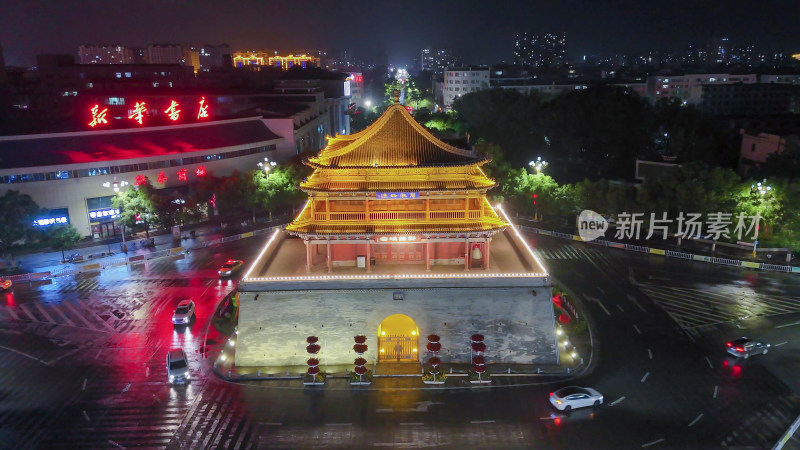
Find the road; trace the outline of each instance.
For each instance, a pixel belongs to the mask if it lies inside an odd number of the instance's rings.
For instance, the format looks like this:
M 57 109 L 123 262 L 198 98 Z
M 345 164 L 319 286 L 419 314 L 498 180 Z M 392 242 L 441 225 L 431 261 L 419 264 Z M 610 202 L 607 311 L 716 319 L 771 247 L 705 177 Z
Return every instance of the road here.
M 800 325 L 800 288 L 792 275 L 764 273 L 667 259 L 536 236 L 533 245 L 557 281 L 567 286 L 589 313 L 597 345 L 592 371 L 574 383 L 593 386 L 605 394 L 607 404 L 593 411 L 576 411 L 567 417 L 555 413 L 547 403 L 547 393 L 568 382 L 511 386 L 509 380 L 497 378 L 492 389 L 407 389 L 409 380 L 383 380 L 368 390 L 353 391 L 344 380 L 330 380 L 325 389 L 305 390 L 294 380 L 233 384 L 209 374 L 200 352 L 206 323 L 220 299 L 233 289 L 235 282 L 219 281 L 215 268 L 230 256 L 252 261 L 263 238 L 245 239 L 167 259 L 90 274 L 78 275 L 32 286 L 21 284 L 0 298 L 0 447 L 83 448 L 158 447 L 176 448 L 412 447 L 430 446 L 496 448 L 598 448 L 771 446 L 800 413 L 796 354 L 800 341 L 794 337 Z M 744 334 L 765 339 L 776 345 L 768 355 L 736 362 L 722 351 L 725 340 Z M 193 382 L 184 387 L 170 387 L 165 381 L 164 355 L 169 348 L 182 346 L 190 356 Z M 185 330 L 175 329 L 168 320 L 175 304 L 189 296 L 197 302 L 197 321 Z

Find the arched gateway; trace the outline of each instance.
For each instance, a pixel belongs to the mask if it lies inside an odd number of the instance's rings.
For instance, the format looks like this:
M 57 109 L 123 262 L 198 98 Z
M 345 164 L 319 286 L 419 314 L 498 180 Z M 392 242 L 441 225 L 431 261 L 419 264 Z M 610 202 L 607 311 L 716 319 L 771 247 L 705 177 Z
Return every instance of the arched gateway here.
M 395 314 L 385 318 L 378 327 L 378 361 L 394 361 L 398 362 L 413 361 L 418 361 L 419 357 L 418 342 L 419 330 L 413 319 L 403 314 Z

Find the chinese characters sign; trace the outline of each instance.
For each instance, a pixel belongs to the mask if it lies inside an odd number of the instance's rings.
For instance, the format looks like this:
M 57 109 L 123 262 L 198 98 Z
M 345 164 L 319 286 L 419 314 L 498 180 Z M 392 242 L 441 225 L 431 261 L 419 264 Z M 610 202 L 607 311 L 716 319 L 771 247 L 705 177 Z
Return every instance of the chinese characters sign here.
M 170 120 L 175 121 L 177 121 L 179 118 L 181 110 L 178 109 L 179 105 L 177 101 L 173 100 L 172 99 L 169 108 L 164 111 L 168 116 Z
M 380 200 L 387 199 L 419 199 L 419 192 L 386 192 L 384 193 L 376 193 L 376 199 Z
M 106 116 L 108 109 L 99 110 L 99 105 L 94 105 L 90 110 L 92 118 L 91 122 L 88 125 L 93 128 L 100 124 L 108 124 Z
M 199 103 L 199 109 L 197 117 L 199 119 L 203 118 L 207 118 L 209 117 L 208 112 L 208 105 L 205 104 L 205 97 L 202 97 Z
M 135 122 L 139 125 L 146 125 L 153 117 L 148 114 L 148 101 L 136 100 L 133 107 L 127 111 L 127 118 Z M 99 105 L 97 103 L 89 109 L 89 115 L 90 121 L 86 124 L 93 129 L 99 125 L 108 125 L 111 119 L 121 119 L 112 115 L 109 115 L 108 108 L 100 109 Z M 172 122 L 182 122 L 186 116 L 182 114 L 184 112 L 180 103 L 176 100 L 172 99 L 162 105 L 166 108 L 163 112 L 168 120 Z M 210 117 L 209 105 L 204 96 L 198 101 L 196 120 L 207 119 Z M 151 109 L 151 113 L 158 113 L 159 109 Z M 191 117 L 192 111 L 187 111 L 188 117 Z M 121 118 L 124 121 L 124 114 Z M 118 103 L 108 103 L 111 104 L 120 104 Z
M 417 241 L 417 236 L 381 236 L 374 239 L 379 242 L 413 242 Z
M 146 102 L 137 102 L 134 107 L 133 111 L 131 113 L 128 118 L 133 120 L 137 122 L 141 125 L 143 122 L 144 113 L 146 113 Z
M 722 238 L 731 239 L 731 227 L 733 227 L 732 233 L 740 240 L 749 236 L 754 240 L 758 238 L 760 215 L 751 216 L 741 213 L 734 217 L 731 213 L 716 212 L 707 214 L 705 223 L 701 213 L 686 213 L 680 212 L 675 220 L 667 218 L 667 213 L 662 213 L 659 218 L 654 212 L 649 215 L 649 223 L 646 227 L 648 231 L 645 240 L 659 233 L 665 240 L 672 224 L 676 224 L 674 236 L 686 239 L 696 239 L 700 238 L 715 240 Z M 645 221 L 645 213 L 620 213 L 617 219 L 615 239 L 640 239 Z

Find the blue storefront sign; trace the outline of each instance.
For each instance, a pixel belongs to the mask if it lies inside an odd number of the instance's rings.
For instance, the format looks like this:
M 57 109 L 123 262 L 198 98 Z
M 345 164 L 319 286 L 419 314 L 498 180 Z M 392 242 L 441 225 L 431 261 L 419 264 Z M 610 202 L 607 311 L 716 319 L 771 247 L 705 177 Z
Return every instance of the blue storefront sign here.
M 419 192 L 385 192 L 383 193 L 376 193 L 376 199 L 382 200 L 385 199 L 419 199 Z

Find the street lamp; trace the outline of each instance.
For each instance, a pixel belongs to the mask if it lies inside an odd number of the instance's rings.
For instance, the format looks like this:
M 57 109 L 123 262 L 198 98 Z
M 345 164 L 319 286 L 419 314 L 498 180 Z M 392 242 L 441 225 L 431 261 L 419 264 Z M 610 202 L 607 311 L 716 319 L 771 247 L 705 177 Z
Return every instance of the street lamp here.
M 366 100 L 364 104 L 365 104 L 366 108 L 370 108 L 372 105 L 372 104 L 371 100 Z
M 263 162 L 258 162 L 257 165 L 258 167 L 263 169 L 265 173 L 265 174 L 269 175 L 269 170 L 270 172 L 271 168 L 276 166 L 278 164 L 274 161 L 270 161 L 269 158 L 265 157 Z
M 754 194 L 759 193 L 763 198 L 768 193 L 772 191 L 772 186 L 767 184 L 767 180 L 763 179 L 762 181 L 751 185 L 751 193 Z M 758 243 L 758 234 L 760 226 L 756 222 L 754 236 L 753 254 L 753 258 L 756 258 L 756 254 Z
M 541 173 L 548 165 L 548 162 L 547 162 L 540 157 L 537 157 L 537 159 L 529 162 L 529 166 L 535 170 L 537 174 Z

